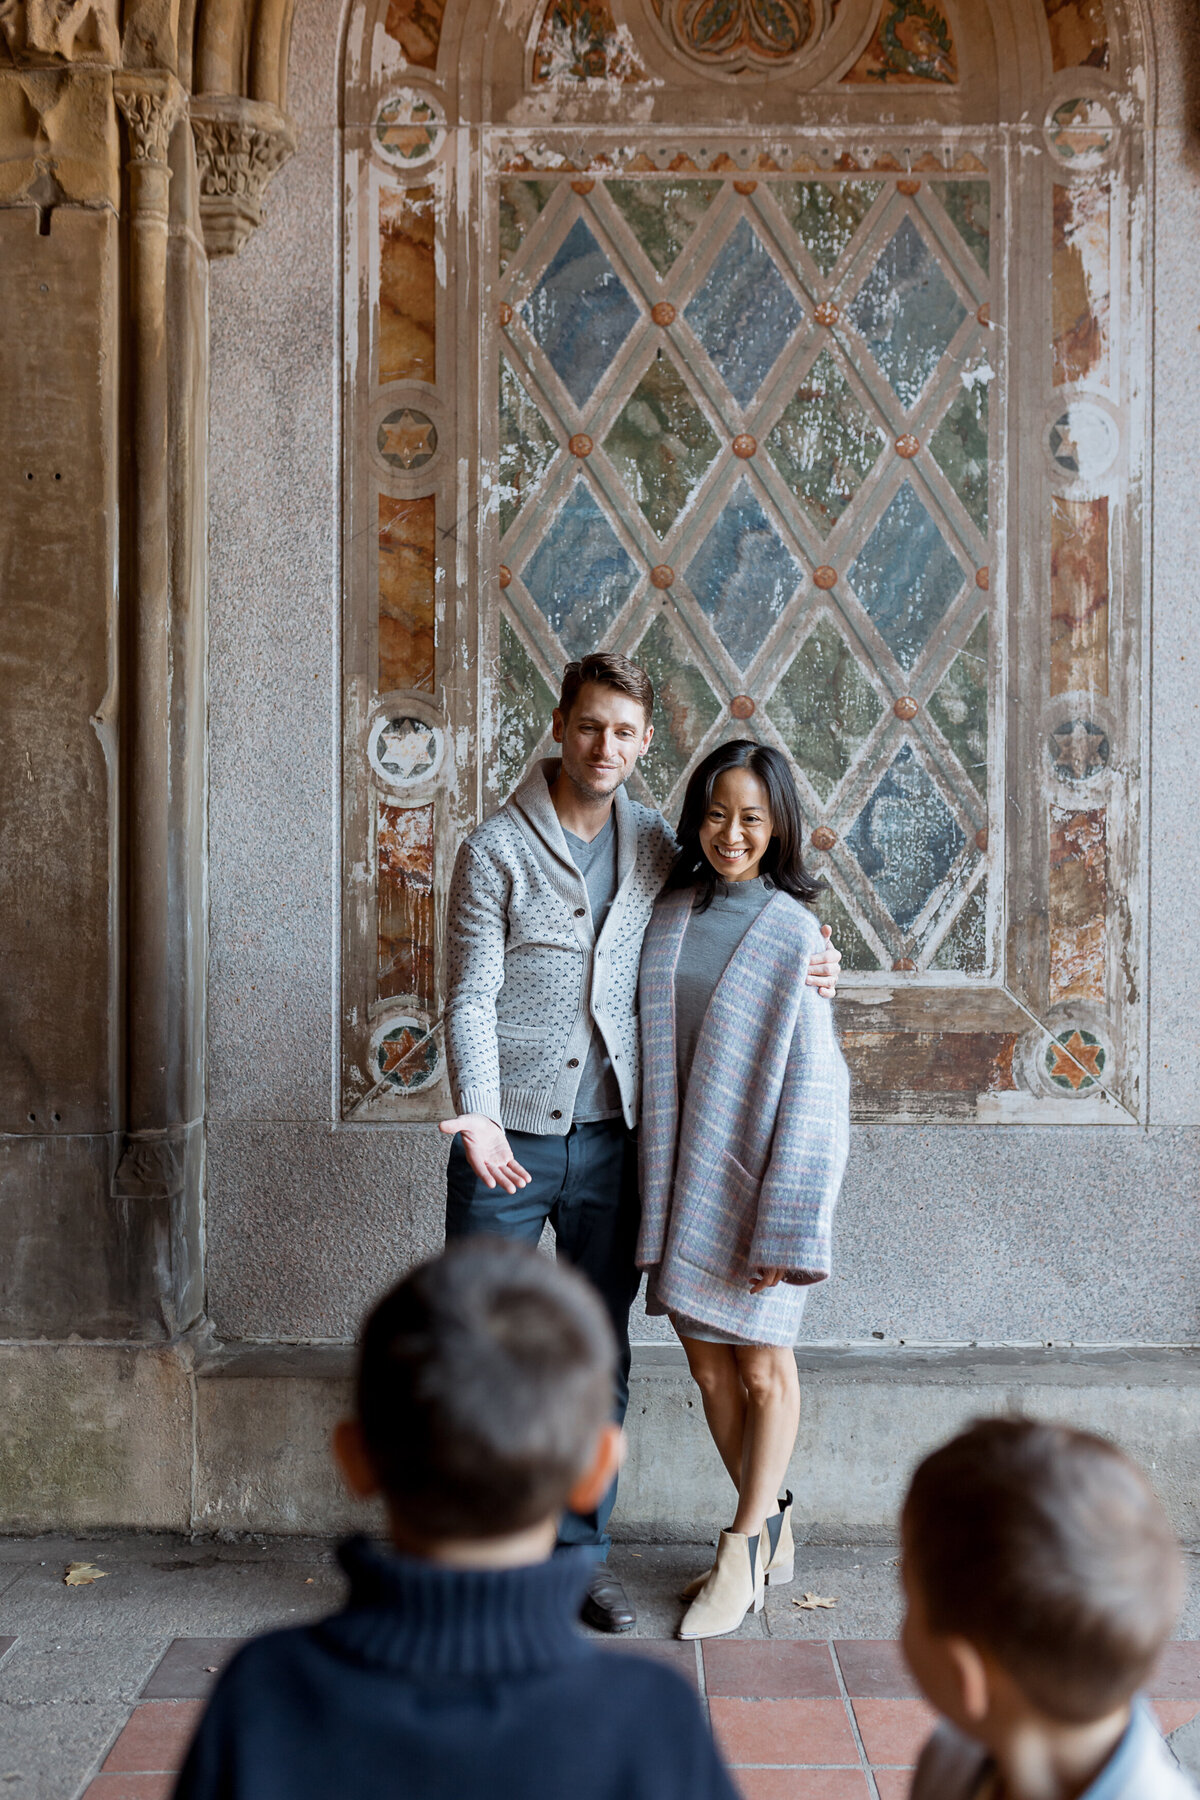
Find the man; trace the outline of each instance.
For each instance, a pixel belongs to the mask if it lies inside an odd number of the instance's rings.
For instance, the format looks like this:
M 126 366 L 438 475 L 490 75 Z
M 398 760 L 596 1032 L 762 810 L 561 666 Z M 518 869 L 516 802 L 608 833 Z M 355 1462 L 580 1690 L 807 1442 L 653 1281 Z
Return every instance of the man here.
M 642 939 L 654 901 L 675 853 L 674 835 L 661 815 L 630 800 L 623 787 L 652 738 L 653 688 L 644 671 L 619 653 L 595 652 L 566 668 L 552 730 L 562 758 L 537 763 L 504 806 L 465 840 L 456 861 L 447 911 L 448 993 L 444 1017 L 450 1080 L 459 1114 L 440 1129 L 456 1136 L 448 1168 L 447 1238 L 485 1232 L 537 1242 L 548 1218 L 555 1229 L 558 1252 L 590 1278 L 609 1310 L 620 1352 L 615 1412 L 623 1420 L 628 1394 L 628 1313 L 640 1279 L 634 1261 L 639 1217 L 635 1136 L 638 1093 L 637 981 Z M 625 1631 L 635 1624 L 635 1611 L 606 1564 L 615 1482 L 593 1514 L 564 1516 L 559 1543 L 588 1546 L 597 1564 L 581 1616 L 597 1630 Z M 832 995 L 841 955 L 830 945 L 823 959 L 811 961 L 807 981 Z

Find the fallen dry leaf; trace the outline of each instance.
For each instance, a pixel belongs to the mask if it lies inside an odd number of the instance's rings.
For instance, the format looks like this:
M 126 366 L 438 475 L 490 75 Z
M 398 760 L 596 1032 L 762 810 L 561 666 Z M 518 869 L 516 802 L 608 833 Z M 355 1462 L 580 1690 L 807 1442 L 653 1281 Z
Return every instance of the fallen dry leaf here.
M 314 1578 L 306 1578 L 305 1585 L 313 1585 Z
M 218 1673 L 218 1666 L 214 1665 L 206 1665 L 204 1668 L 204 1672 L 209 1673 Z
M 91 1584 L 97 1580 L 106 1577 L 106 1572 L 89 1562 L 73 1562 L 68 1564 L 64 1579 L 64 1584 L 72 1587 Z
M 793 1600 L 793 1605 L 801 1610 L 815 1610 L 819 1608 L 833 1608 L 837 1603 L 836 1598 L 820 1596 L 814 1593 L 806 1592 L 801 1599 Z

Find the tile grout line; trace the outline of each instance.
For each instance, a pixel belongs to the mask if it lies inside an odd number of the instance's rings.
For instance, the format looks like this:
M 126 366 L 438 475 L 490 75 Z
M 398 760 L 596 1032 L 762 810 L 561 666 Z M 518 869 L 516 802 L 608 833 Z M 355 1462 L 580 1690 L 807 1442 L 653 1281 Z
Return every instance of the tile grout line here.
M 830 1639 L 828 1644 L 839 1688 L 850 1726 L 859 1754 L 861 1767 L 866 1776 L 871 1800 L 881 1800 L 873 1769 L 867 1756 L 851 1699 L 848 1692 L 834 1640 Z

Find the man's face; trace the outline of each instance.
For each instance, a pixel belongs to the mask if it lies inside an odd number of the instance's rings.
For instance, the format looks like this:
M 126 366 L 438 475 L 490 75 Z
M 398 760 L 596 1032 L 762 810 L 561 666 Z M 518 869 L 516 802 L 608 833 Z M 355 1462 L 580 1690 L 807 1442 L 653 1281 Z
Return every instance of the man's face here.
M 607 799 L 627 780 L 639 756 L 649 747 L 654 729 L 647 724 L 640 704 L 621 691 L 601 682 L 584 683 L 567 717 L 556 707 L 553 716 L 553 736 L 562 749 L 563 773 L 582 795 L 597 801 Z

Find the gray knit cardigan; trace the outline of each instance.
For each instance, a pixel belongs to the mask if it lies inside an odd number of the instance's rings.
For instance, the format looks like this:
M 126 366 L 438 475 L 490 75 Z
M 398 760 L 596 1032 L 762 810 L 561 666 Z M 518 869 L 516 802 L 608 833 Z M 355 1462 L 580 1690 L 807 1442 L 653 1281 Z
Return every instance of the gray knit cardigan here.
M 598 941 L 594 933 L 586 885 L 570 854 L 549 794 L 549 783 L 559 772 L 557 759 L 537 762 L 504 806 L 464 840 L 456 860 L 448 904 L 445 1036 L 452 1091 L 458 1110 L 492 1117 L 506 1128 L 553 1136 L 568 1131 L 593 1025 L 600 1031 L 618 1079 L 626 1124 L 636 1124 L 639 1086 L 637 987 L 642 941 L 653 903 L 676 853 L 674 835 L 661 815 L 630 800 L 622 788 L 615 795 L 618 889 Z

